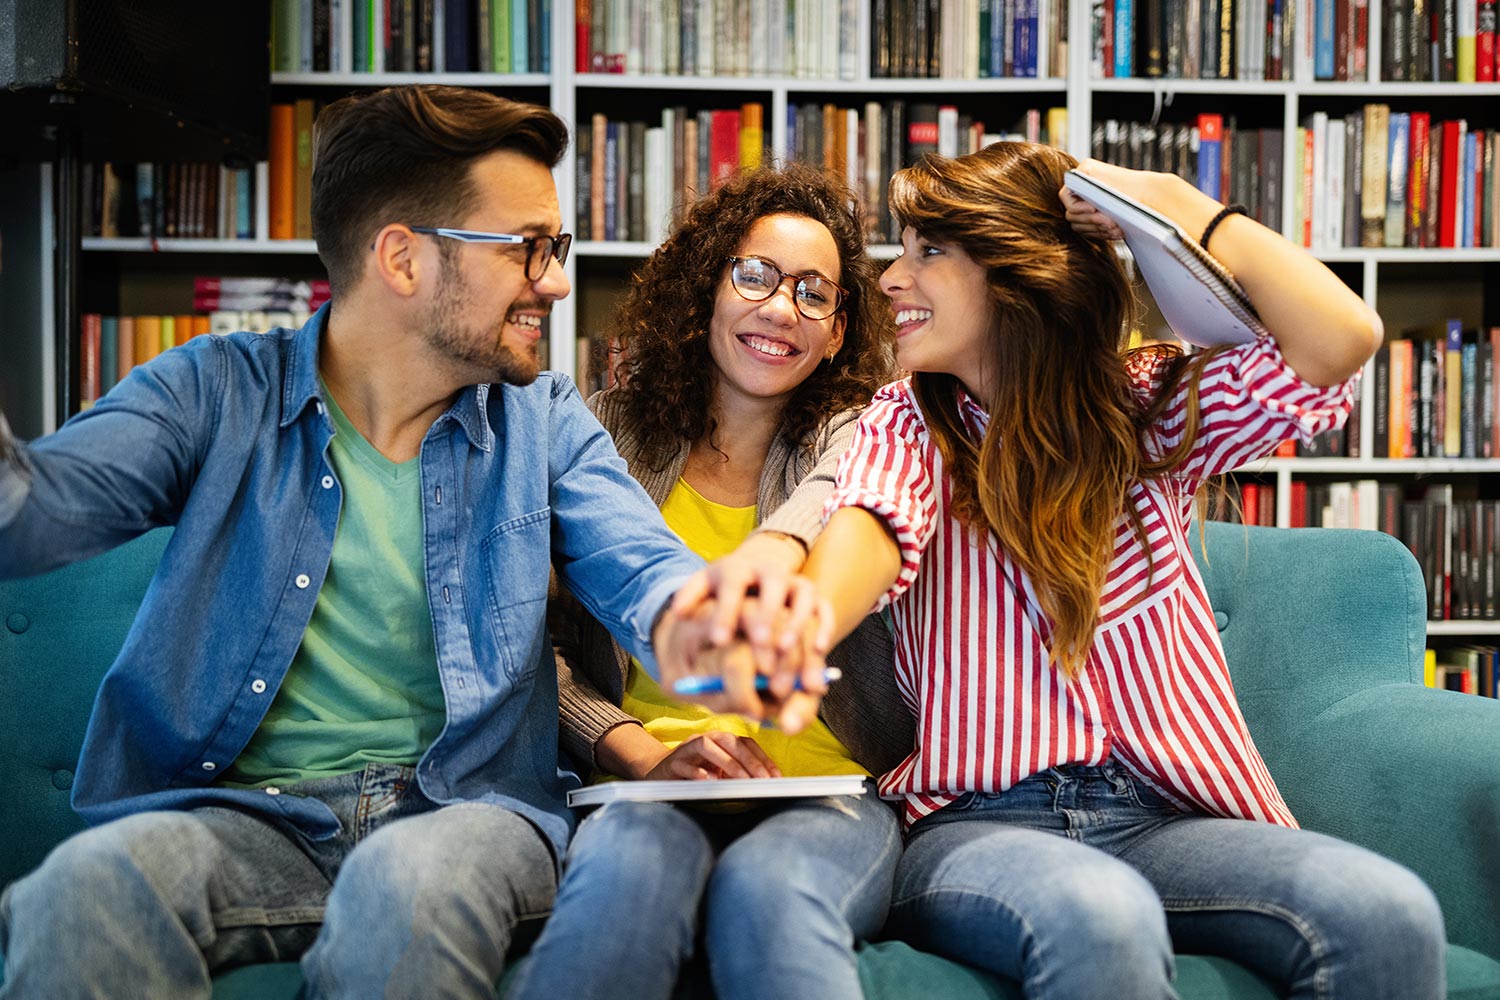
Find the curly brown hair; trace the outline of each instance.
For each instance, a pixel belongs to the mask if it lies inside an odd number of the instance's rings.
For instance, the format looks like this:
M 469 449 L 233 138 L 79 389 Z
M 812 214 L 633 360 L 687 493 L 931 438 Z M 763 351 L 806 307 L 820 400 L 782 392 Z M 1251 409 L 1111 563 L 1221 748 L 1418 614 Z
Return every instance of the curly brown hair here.
M 821 422 L 835 413 L 867 405 L 874 391 L 892 376 L 893 317 L 878 285 L 879 268 L 867 255 L 861 220 L 850 207 L 854 200 L 846 185 L 824 172 L 797 164 L 744 172 L 692 205 L 677 228 L 636 273 L 616 309 L 609 333 L 621 354 L 617 390 L 629 420 L 639 435 L 647 463 L 663 469 L 686 443 L 716 433 L 712 412 L 715 367 L 707 342 L 719 282 L 725 278 L 728 257 L 736 253 L 755 222 L 766 216 L 782 214 L 802 216 L 823 224 L 833 236 L 841 265 L 840 283 L 849 292 L 842 314 L 846 316 L 843 344 L 829 363 L 820 365 L 797 388 L 785 405 L 779 434 L 795 446 L 808 443 Z

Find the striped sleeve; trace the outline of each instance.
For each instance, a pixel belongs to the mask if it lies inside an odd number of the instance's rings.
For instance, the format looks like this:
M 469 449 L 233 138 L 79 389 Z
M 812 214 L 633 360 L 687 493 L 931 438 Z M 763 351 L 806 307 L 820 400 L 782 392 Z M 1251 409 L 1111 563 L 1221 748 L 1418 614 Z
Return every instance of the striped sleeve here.
M 884 521 L 896 537 L 902 564 L 896 582 L 872 610 L 880 611 L 907 590 L 916 578 L 921 555 L 935 529 L 937 509 L 933 472 L 925 460 L 929 444 L 920 412 L 910 393 L 909 380 L 882 387 L 857 424 L 850 447 L 840 461 L 833 491 L 824 507 L 824 522 L 840 508 L 855 507 L 867 510 Z
M 1218 354 L 1205 365 L 1199 392 L 1200 421 L 1192 453 L 1177 474 L 1201 480 L 1271 454 L 1280 443 L 1294 437 L 1308 443 L 1316 436 L 1344 425 L 1353 403 L 1360 373 L 1334 385 L 1323 387 L 1306 382 L 1287 363 L 1273 338 L 1262 337 Z M 1188 398 L 1188 379 L 1183 380 L 1154 428 L 1159 446 L 1166 450 L 1176 446 L 1185 430 Z

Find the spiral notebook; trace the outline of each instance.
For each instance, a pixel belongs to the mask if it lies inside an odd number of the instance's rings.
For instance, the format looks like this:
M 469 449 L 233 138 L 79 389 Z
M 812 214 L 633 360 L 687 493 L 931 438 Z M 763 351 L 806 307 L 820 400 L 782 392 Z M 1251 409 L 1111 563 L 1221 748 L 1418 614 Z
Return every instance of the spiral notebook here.
M 1066 187 L 1115 221 L 1125 233 L 1125 239 L 1141 275 L 1169 326 L 1183 341 L 1203 347 L 1251 341 L 1267 332 L 1242 287 L 1222 265 L 1172 221 L 1088 175 L 1070 169 L 1065 176 Z
M 603 804 L 614 801 L 691 801 L 745 800 L 763 798 L 791 798 L 865 794 L 865 778 L 861 774 L 829 776 L 704 780 L 612 781 L 573 790 L 568 793 L 568 805 L 572 807 Z

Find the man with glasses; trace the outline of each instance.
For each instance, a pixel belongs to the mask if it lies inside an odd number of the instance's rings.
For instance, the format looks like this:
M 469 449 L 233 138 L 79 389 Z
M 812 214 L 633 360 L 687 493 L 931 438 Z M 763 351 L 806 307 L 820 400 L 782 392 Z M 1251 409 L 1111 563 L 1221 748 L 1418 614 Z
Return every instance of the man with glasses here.
M 563 799 L 577 779 L 557 763 L 557 681 L 544 621 L 550 567 L 643 664 L 686 629 L 660 610 L 700 561 L 677 542 L 566 379 L 538 373 L 537 347 L 551 304 L 570 292 L 562 266 L 569 248 L 551 175 L 568 137 L 553 113 L 472 90 L 422 85 L 391 89 L 331 104 L 317 122 L 312 215 L 334 299 L 299 330 L 199 338 L 138 368 L 93 408 L 47 438 L 21 446 L 0 429 L 0 576 L 38 572 L 95 554 L 161 525 L 176 528 L 153 584 L 95 705 L 73 789 L 73 805 L 91 824 L 0 897 L 1 997 L 142 996 L 209 997 L 212 974 L 240 964 L 297 959 L 315 996 L 491 996 L 516 923 L 548 912 L 572 822 Z

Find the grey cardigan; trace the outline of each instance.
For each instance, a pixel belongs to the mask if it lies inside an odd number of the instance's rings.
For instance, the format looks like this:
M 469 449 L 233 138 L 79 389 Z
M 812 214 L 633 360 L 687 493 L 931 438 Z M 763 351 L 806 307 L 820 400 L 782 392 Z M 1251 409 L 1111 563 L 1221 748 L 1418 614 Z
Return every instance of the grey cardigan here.
M 901 699 L 895 683 L 893 642 L 885 622 L 872 614 L 829 654 L 829 663 L 843 669 L 844 678 L 830 686 L 819 715 L 860 764 L 877 776 L 896 767 L 914 748 L 914 718 Z M 550 603 L 549 614 L 558 672 L 562 746 L 584 766 L 595 763 L 594 745 L 615 726 L 638 721 L 620 708 L 629 667 L 629 656 L 569 594 L 560 593 Z M 779 435 L 770 447 L 757 492 L 757 530 L 774 530 L 796 537 L 809 546 L 821 530 L 823 503 L 832 491 L 838 461 L 850 444 L 859 412 L 850 410 L 826 421 L 803 447 L 791 447 Z M 681 474 L 690 449 L 686 444 L 665 468 L 657 472 L 644 463 L 640 439 L 626 423 L 617 392 L 609 390 L 594 395 L 587 404 L 613 438 L 631 473 L 660 508 Z

